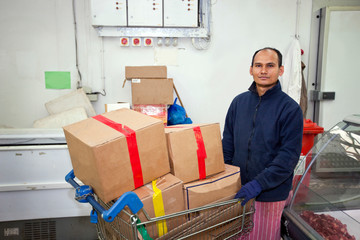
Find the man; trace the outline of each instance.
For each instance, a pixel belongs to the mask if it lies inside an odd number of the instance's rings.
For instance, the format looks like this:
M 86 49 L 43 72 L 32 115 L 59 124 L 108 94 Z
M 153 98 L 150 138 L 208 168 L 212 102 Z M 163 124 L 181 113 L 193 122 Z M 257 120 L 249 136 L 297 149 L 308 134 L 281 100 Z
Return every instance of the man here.
M 254 80 L 248 91 L 236 96 L 230 106 L 226 117 L 222 143 L 225 163 L 239 166 L 241 171 L 242 189 L 237 193 L 236 198 L 244 198 L 243 204 L 255 197 L 254 227 L 247 239 L 267 240 L 272 239 L 280 239 L 280 227 L 281 215 L 292 184 L 293 172 L 300 156 L 302 144 L 303 118 L 301 108 L 295 101 L 282 91 L 278 77 L 282 75 L 284 71 L 282 64 L 282 55 L 276 48 L 262 48 L 253 55 L 250 72 Z

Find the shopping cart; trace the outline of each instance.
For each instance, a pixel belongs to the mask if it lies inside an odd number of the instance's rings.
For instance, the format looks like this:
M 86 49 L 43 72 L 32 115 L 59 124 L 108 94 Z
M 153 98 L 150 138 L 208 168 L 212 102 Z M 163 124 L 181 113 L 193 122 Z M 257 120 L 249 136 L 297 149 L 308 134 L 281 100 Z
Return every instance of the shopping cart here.
M 244 206 L 241 205 L 241 199 L 234 199 L 179 212 L 158 217 L 151 218 L 143 208 L 143 204 L 136 194 L 132 192 L 124 193 L 118 200 L 105 203 L 94 194 L 90 186 L 84 185 L 80 186 L 75 180 L 75 176 L 73 170 L 66 175 L 65 180 L 75 188 L 75 199 L 82 203 L 90 203 L 93 207 L 90 216 L 90 221 L 96 224 L 99 239 L 109 239 L 113 240 L 124 239 L 140 240 L 165 239 L 236 239 L 246 235 L 253 227 L 252 217 L 255 210 L 252 200 Z

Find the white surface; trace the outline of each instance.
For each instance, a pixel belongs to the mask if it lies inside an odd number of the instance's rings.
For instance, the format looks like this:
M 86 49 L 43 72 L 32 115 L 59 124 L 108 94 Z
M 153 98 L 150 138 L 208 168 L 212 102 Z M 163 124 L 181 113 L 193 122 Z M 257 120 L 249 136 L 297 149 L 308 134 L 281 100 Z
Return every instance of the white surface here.
M 24 146 L 0 146 L 0 221 L 9 221 L 44 218 L 55 218 L 77 216 L 88 216 L 90 212 L 91 208 L 89 204 L 78 204 L 74 198 L 74 190 L 70 184 L 66 183 L 65 176 L 71 171 L 72 167 L 68 150 L 66 145 L 28 145 Z M 31 139 L 31 134 L 23 134 L 32 131 L 18 130 L 19 136 L 24 137 L 21 139 Z M 45 135 L 44 130 L 35 129 L 37 130 Z
M 161 27 L 162 25 L 163 11 L 163 7 L 162 0 L 128 0 L 128 26 L 136 26 Z
M 321 83 L 321 92 L 335 92 L 335 100 L 321 101 L 320 106 L 319 123 L 325 130 L 329 130 L 333 126 L 347 116 L 351 114 L 360 113 L 360 107 L 358 103 L 360 102 L 360 94 L 359 96 L 360 82 L 356 77 L 354 77 L 351 69 L 358 69 L 360 65 L 360 46 L 359 42 L 360 36 L 360 7 L 356 8 L 348 8 L 348 10 L 341 8 L 329 8 L 327 13 L 328 29 L 328 40 L 326 50 L 323 61 L 323 69 Z
M 222 129 L 226 113 L 232 99 L 238 94 L 247 90 L 252 80 L 249 70 L 252 55 L 257 49 L 267 46 L 275 47 L 284 52 L 295 34 L 297 1 L 281 0 L 275 1 L 261 0 L 257 1 L 221 0 L 212 0 L 211 10 L 212 14 L 211 25 L 212 36 L 209 49 L 201 51 L 194 48 L 190 39 L 178 38 L 178 45 L 160 48 L 177 49 L 176 65 L 168 66 L 168 76 L 173 79 L 189 117 L 196 123 L 219 122 Z M 0 9 L 2 36 L 0 43 L 0 60 L 1 80 L 0 96 L 0 125 L 16 127 L 31 127 L 34 120 L 44 117 L 48 115 L 43 103 L 74 90 L 79 79 L 76 68 L 75 52 L 74 21 L 72 15 L 72 0 L 18 0 L 16 1 L 0 1 Z M 90 0 L 75 0 L 79 69 L 81 73 L 83 86 L 89 86 L 94 91 L 102 92 L 105 80 L 106 96 L 99 95 L 99 100 L 92 103 L 97 114 L 104 113 L 105 103 L 131 102 L 131 84 L 121 87 L 125 76 L 125 66 L 142 66 L 155 65 L 155 47 L 119 47 L 119 37 L 99 37 L 92 24 Z M 302 58 L 306 66 L 305 73 L 314 66 L 308 66 L 312 1 L 301 1 L 299 34 L 301 47 L 305 53 Z M 44 87 L 44 71 L 71 71 L 72 90 L 49 90 Z M 104 69 L 102 69 L 102 40 L 104 48 Z M 172 53 L 167 60 L 172 61 Z M 24 60 L 18 63 L 16 59 Z
M 85 108 L 81 107 L 79 107 L 68 110 L 55 114 L 53 114 L 47 117 L 40 119 L 36 120 L 33 125 L 34 128 L 60 128 L 67 125 L 83 120 L 88 118 Z
M 1 149 L 6 149 L 15 145 L 17 149 L 19 145 L 40 144 L 44 143 L 59 144 L 65 144 L 66 142 L 64 134 L 63 129 L 59 128 L 53 129 L 29 128 L 0 128 L 0 145 L 2 145 Z M 53 147 L 60 147 L 57 145 L 50 145 Z M 59 146 L 62 148 L 65 146 Z
M 86 95 L 83 89 L 78 89 L 62 96 L 45 103 L 45 106 L 49 114 L 54 114 L 61 113 L 65 111 L 70 110 L 74 108 L 81 107 L 85 108 L 88 117 L 91 117 L 96 115 L 96 113 L 89 99 Z
M 0 147 L 0 160 L 1 164 L 0 173 L 0 186 L 16 184 L 21 184 L 25 185 L 27 184 L 50 183 L 57 183 L 61 182 L 65 183 L 65 176 L 72 168 L 69 153 L 67 147 L 65 146 L 61 149 L 46 149 L 46 147 L 41 146 L 37 149 L 26 146 L 30 149 L 19 149 L 9 150 L 5 147 Z
M 91 12 L 92 24 L 95 26 L 126 26 L 127 24 L 127 17 L 126 0 L 116 0 L 118 1 L 110 0 L 91 0 Z
M 294 37 L 289 47 L 285 53 L 284 52 L 283 59 L 284 73 L 280 79 L 282 90 L 295 100 L 299 105 L 300 101 L 301 91 L 302 79 L 301 56 L 301 51 L 300 44 L 299 40 Z
M 32 219 L 53 218 L 85 216 L 89 216 L 92 209 L 88 203 L 79 203 L 74 199 L 75 193 L 75 189 L 55 189 L 51 190 L 44 190 L 22 191 L 0 192 L 0 222 L 22 220 Z
M 173 0 L 171 1 L 164 1 L 164 26 L 167 27 L 197 27 L 198 23 L 198 1 L 189 1 L 177 0 Z
M 130 103 L 125 103 L 124 101 L 124 103 L 108 104 L 104 104 L 106 105 L 105 107 L 105 111 L 108 112 L 116 110 L 123 108 L 131 109 L 130 108 Z

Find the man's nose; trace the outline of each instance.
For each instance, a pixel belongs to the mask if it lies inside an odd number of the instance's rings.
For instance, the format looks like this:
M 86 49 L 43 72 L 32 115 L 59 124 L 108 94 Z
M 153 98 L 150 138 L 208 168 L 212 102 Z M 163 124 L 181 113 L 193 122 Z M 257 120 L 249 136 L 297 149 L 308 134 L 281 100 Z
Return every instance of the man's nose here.
M 265 66 L 261 68 L 261 73 L 266 73 L 267 72 L 267 68 Z

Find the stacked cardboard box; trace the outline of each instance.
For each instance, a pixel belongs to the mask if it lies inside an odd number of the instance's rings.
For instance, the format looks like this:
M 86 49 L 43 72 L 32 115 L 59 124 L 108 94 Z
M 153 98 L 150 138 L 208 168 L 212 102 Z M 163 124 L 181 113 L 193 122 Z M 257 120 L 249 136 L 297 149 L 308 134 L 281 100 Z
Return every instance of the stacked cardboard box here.
M 186 209 L 190 209 L 218 202 L 223 201 L 229 200 L 234 198 L 236 193 L 240 190 L 241 186 L 240 170 L 239 167 L 234 166 L 225 164 L 225 171 L 214 175 L 202 180 L 199 180 L 184 184 L 184 194 L 185 204 Z
M 167 215 L 185 210 L 184 206 L 183 185 L 182 181 L 169 173 L 169 174 L 157 179 L 156 182 L 150 183 L 142 187 L 135 190 L 134 191 L 138 196 L 145 206 L 143 208 L 149 216 L 151 218 Z M 146 227 L 148 233 L 150 237 L 155 238 L 162 235 L 167 233 L 168 229 L 172 229 L 182 224 L 186 221 L 185 216 L 180 216 L 164 221 L 159 222 L 160 226 L 155 223 L 147 224 Z M 148 220 L 142 210 L 138 214 L 138 215 L 141 222 L 145 222 Z M 154 189 L 154 184 L 155 184 L 157 189 Z M 155 212 L 155 207 L 157 209 Z
M 224 163 L 220 131 L 220 126 L 217 124 L 202 124 L 176 125 L 165 128 L 166 135 L 171 169 L 171 173 L 180 179 L 185 183 L 205 178 L 208 176 L 224 171 Z
M 240 168 L 224 164 L 220 131 L 220 127 L 218 123 L 206 124 L 178 125 L 165 128 L 161 120 L 125 108 L 105 113 L 64 127 L 65 136 L 67 141 L 70 155 L 75 174 L 83 183 L 92 187 L 99 198 L 106 203 L 118 198 L 127 191 L 134 191 L 144 204 L 144 209 L 152 219 L 156 215 L 154 209 L 154 186 L 151 182 L 156 179 L 156 188 L 160 190 L 162 195 L 163 214 L 167 215 L 173 213 L 231 199 L 241 187 L 240 174 Z M 186 227 L 188 219 L 181 217 L 165 223 L 169 231 L 180 226 Z M 158 228 L 148 225 L 148 233 L 155 238 L 161 235 Z M 138 214 L 141 221 L 147 221 L 141 210 Z
M 173 78 L 167 78 L 167 70 L 166 66 L 125 66 L 125 77 L 127 80 L 131 80 L 132 96 L 132 105 L 134 110 L 148 115 L 154 117 L 161 119 L 166 126 L 167 120 L 167 106 L 173 103 Z M 150 108 L 152 111 L 147 110 Z
M 99 115 L 64 127 L 64 130 L 75 175 L 85 184 L 93 187 L 94 191 L 104 202 L 108 202 L 120 196 L 127 191 L 130 191 L 170 172 L 166 142 L 163 123 L 159 120 L 145 115 L 129 109 L 124 108 Z

